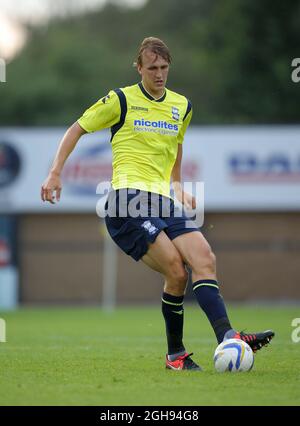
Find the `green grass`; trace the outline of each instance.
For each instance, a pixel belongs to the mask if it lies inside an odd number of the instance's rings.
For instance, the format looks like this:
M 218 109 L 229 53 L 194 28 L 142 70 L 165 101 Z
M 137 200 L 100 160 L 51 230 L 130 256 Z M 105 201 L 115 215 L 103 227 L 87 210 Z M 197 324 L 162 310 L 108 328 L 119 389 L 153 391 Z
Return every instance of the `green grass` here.
M 296 307 L 230 307 L 229 311 L 232 322 L 236 327 L 250 331 L 273 328 L 277 335 L 270 345 L 257 353 L 253 370 L 249 373 L 231 374 L 218 374 L 213 370 L 212 358 L 216 342 L 212 331 L 202 312 L 193 305 L 185 308 L 185 342 L 187 350 L 194 352 L 194 360 L 204 368 L 204 372 L 177 372 L 164 369 L 165 343 L 164 326 L 159 307 L 120 308 L 114 313 L 107 313 L 95 308 L 21 309 L 15 312 L 0 313 L 0 317 L 6 319 L 7 343 L 0 343 L 0 405 L 164 405 L 300 405 L 300 345 L 291 341 L 291 320 L 300 316 L 300 309 Z

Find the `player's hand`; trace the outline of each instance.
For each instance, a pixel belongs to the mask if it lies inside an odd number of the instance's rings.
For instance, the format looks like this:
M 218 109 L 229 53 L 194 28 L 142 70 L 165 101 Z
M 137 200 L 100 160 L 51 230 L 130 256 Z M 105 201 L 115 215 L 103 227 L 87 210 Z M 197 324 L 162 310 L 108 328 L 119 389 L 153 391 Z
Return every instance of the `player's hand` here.
M 180 203 L 181 202 L 187 209 L 195 209 L 196 207 L 196 201 L 195 197 L 188 193 L 184 191 L 180 191 L 179 193 L 176 193 L 176 197 Z
M 50 173 L 47 178 L 43 184 L 41 188 L 41 198 L 43 201 L 47 201 L 51 203 L 51 204 L 55 204 L 54 200 L 58 201 L 60 200 L 61 190 L 62 188 L 60 176 L 52 173 Z

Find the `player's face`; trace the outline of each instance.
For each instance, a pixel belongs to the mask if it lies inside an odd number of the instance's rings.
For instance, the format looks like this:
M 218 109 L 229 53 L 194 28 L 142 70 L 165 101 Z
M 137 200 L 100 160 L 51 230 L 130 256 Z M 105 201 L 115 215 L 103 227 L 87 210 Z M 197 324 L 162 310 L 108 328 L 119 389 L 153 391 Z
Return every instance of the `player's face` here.
M 146 90 L 152 94 L 160 96 L 164 93 L 166 83 L 168 75 L 169 69 L 169 65 L 167 61 L 163 58 L 152 52 L 148 50 L 144 50 L 142 57 L 142 65 L 138 67 L 138 71 L 142 77 L 142 80 Z

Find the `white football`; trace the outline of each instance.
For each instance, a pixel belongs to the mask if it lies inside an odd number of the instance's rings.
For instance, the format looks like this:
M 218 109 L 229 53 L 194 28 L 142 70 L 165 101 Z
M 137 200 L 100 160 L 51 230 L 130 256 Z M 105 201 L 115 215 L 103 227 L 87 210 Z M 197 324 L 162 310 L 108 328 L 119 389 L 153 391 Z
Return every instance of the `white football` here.
M 238 339 L 229 339 L 219 344 L 215 351 L 213 360 L 215 368 L 217 372 L 245 372 L 251 370 L 253 366 L 254 362 L 254 355 L 252 350 L 248 344 L 242 340 Z

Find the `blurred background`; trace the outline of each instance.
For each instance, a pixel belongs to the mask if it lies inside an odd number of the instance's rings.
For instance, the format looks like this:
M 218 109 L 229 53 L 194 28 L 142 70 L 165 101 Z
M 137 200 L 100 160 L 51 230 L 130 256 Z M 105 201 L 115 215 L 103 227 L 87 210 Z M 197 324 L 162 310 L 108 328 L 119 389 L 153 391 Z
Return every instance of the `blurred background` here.
M 67 128 L 80 117 L 84 110 L 113 88 L 128 86 L 140 80 L 132 65 L 141 41 L 148 36 L 161 37 L 170 48 L 173 58 L 168 84 L 169 88 L 187 96 L 193 104 L 193 119 L 184 143 L 183 179 L 189 182 L 204 181 L 205 217 L 202 230 L 217 256 L 218 276 L 225 300 L 240 302 L 300 302 L 300 244 L 300 58 L 300 14 L 300 3 L 295 0 L 266 0 L 262 2 L 229 0 L 222 2 L 215 0 L 129 0 L 125 1 L 85 0 L 23 0 L 17 3 L 7 0 L 0 0 L 0 242 L 0 309 L 12 309 L 25 305 L 76 304 L 101 305 L 108 310 L 122 304 L 159 303 L 162 287 L 162 277 L 122 253 L 107 236 L 103 222 L 96 214 L 97 184 L 111 177 L 111 156 L 108 131 L 83 137 L 66 164 L 63 174 L 62 201 L 54 206 L 46 205 L 40 201 L 40 187 L 46 177 L 60 140 Z M 187 298 L 193 297 L 188 289 Z

